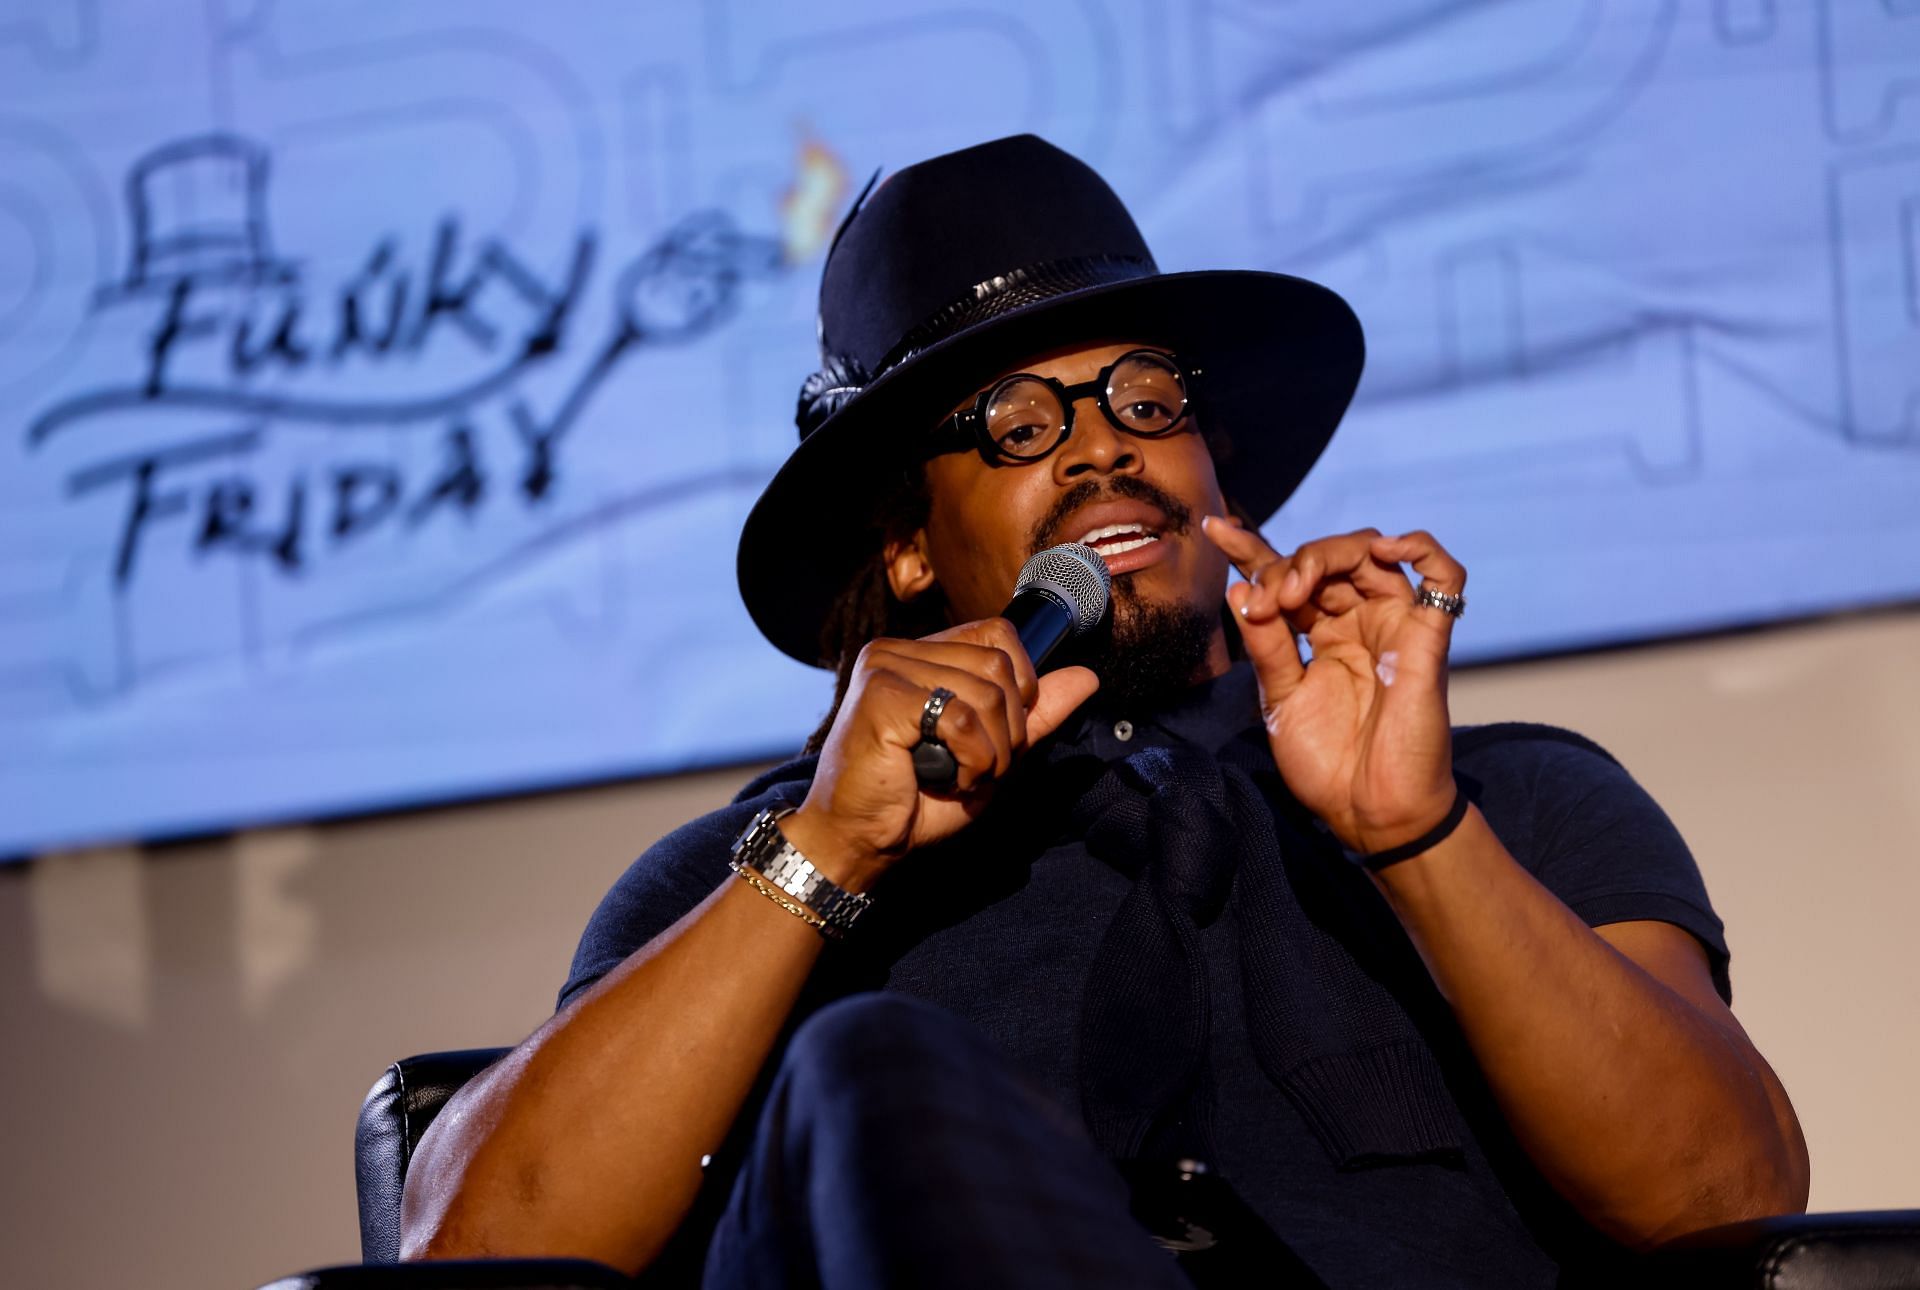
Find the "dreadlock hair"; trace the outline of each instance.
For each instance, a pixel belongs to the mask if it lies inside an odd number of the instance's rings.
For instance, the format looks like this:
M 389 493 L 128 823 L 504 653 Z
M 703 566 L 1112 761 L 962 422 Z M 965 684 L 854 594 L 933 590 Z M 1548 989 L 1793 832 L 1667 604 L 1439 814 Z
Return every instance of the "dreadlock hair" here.
M 821 631 L 821 657 L 834 660 L 835 688 L 831 706 L 802 749 L 805 754 L 817 753 L 823 746 L 845 698 L 860 651 L 874 638 L 920 638 L 948 626 L 945 597 L 937 585 L 913 601 L 903 602 L 894 595 L 888 575 L 886 544 L 909 537 L 926 524 L 931 503 L 922 462 L 907 464 L 884 486 L 876 504 L 871 555 L 857 570 L 828 609 Z

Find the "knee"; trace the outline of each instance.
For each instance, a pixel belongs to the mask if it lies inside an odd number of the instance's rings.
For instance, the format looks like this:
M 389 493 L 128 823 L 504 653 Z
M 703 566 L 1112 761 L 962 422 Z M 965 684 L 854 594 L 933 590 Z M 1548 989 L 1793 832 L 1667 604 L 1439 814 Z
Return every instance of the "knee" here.
M 973 1040 L 971 1029 L 958 1017 L 933 1005 L 898 994 L 876 991 L 852 995 L 820 1009 L 794 1031 L 784 1062 L 790 1071 L 800 1070 L 839 1086 L 862 1083 L 879 1076 L 892 1080 L 912 1077 L 916 1067 L 940 1067 L 951 1061 L 956 1046 L 965 1047 Z

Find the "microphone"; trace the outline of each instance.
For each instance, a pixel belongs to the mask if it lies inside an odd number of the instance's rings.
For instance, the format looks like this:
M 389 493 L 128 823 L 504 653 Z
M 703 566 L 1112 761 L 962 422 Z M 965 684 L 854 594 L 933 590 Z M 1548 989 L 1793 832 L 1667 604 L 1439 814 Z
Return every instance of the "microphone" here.
M 1003 614 L 1013 625 L 1038 674 L 1046 670 L 1046 662 L 1065 641 L 1092 628 L 1106 614 L 1112 581 L 1104 559 L 1089 545 L 1067 542 L 1044 550 L 1027 561 L 1018 577 L 1015 592 Z M 957 764 L 948 746 L 936 739 L 924 739 L 911 750 L 916 776 L 921 788 L 936 792 L 950 790 L 957 779 Z

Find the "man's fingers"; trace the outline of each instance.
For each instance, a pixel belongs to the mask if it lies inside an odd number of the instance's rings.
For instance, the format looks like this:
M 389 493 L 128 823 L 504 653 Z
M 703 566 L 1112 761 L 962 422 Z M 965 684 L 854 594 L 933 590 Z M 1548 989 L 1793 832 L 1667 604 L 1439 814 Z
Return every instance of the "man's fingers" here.
M 939 717 L 934 730 L 942 742 L 952 744 L 954 735 L 977 726 L 992 745 L 991 773 L 998 775 L 1010 768 L 1017 738 L 1024 745 L 1025 709 L 1018 710 L 1019 727 L 1009 727 L 1008 692 L 992 682 L 966 670 L 941 664 L 926 658 L 882 649 L 871 654 L 871 662 L 918 685 L 920 702 L 911 715 L 912 728 L 900 727 L 908 748 L 920 740 L 920 718 L 934 688 L 945 688 L 955 694 Z
M 938 728 L 940 739 L 954 756 L 956 764 L 954 791 L 963 794 L 971 791 L 984 781 L 1004 774 L 1010 762 L 1002 746 L 988 732 L 989 723 L 967 700 L 957 697 L 950 701 L 941 716 Z
M 1256 621 L 1266 621 L 1284 614 L 1297 633 L 1310 632 L 1324 617 L 1336 617 L 1357 607 L 1369 598 L 1348 574 L 1326 573 L 1314 580 L 1302 573 L 1297 581 L 1286 571 L 1263 571 L 1246 617 Z M 1406 583 L 1403 577 L 1399 582 L 1403 592 Z M 1283 597 L 1281 587 L 1288 588 Z
M 1202 518 L 1202 531 L 1229 559 L 1243 575 L 1251 580 L 1255 569 L 1272 559 L 1283 559 L 1257 531 L 1242 527 L 1222 517 L 1209 515 Z
M 1376 557 L 1372 545 L 1381 537 L 1375 528 L 1308 542 L 1290 555 L 1279 553 L 1256 533 L 1211 516 L 1203 528 L 1247 580 L 1253 591 L 1235 608 L 1245 622 L 1260 624 L 1284 616 L 1296 632 L 1309 632 L 1322 617 L 1343 614 L 1371 596 L 1405 596 L 1407 580 L 1396 564 Z
M 1381 539 L 1377 529 L 1368 529 L 1307 543 L 1294 553 L 1291 574 L 1278 590 L 1278 601 L 1283 610 L 1292 610 L 1316 598 L 1324 585 L 1333 580 L 1346 580 L 1364 597 L 1404 596 L 1408 583 L 1395 562 L 1379 558 L 1373 545 Z
M 1447 595 L 1463 594 L 1467 579 L 1466 570 L 1426 531 L 1416 531 L 1394 537 L 1383 537 L 1376 540 L 1374 550 L 1376 559 L 1411 564 L 1424 583 Z M 1431 635 L 1437 646 L 1433 666 L 1443 671 L 1457 619 L 1439 606 L 1414 604 L 1408 617 Z
M 1002 754 L 976 709 L 957 693 L 941 714 L 937 729 L 941 739 L 955 758 L 956 772 L 955 792 L 968 792 L 982 781 L 997 774 Z M 871 671 L 868 686 L 883 689 L 889 698 L 887 728 L 908 747 L 918 741 L 921 712 L 930 689 L 919 676 L 902 673 L 891 666 L 880 666 Z
M 1019 639 L 1017 631 L 1007 619 L 997 617 L 964 623 L 923 638 L 920 643 L 931 646 L 946 643 L 998 650 L 1005 655 L 1013 670 L 1014 687 L 1024 705 L 1030 705 L 1036 696 L 1037 676 L 1032 663 Z
M 1020 684 L 1020 664 L 1026 656 L 1016 648 L 1013 654 L 996 646 L 960 641 L 938 641 L 930 638 L 916 641 L 887 640 L 876 643 L 875 648 L 886 650 L 890 655 L 914 658 L 960 670 L 984 679 L 1003 691 L 1006 723 L 1009 731 L 1018 732 L 1024 729 L 1025 712 L 1037 691 L 1030 685 L 1024 692 Z
M 1366 598 L 1351 580 L 1346 578 L 1331 578 L 1322 582 L 1307 601 L 1307 606 L 1316 609 L 1324 616 L 1337 616 L 1350 611 L 1364 602 Z
M 1228 587 L 1227 601 L 1241 620 L 1240 632 L 1243 645 L 1260 683 L 1264 711 L 1269 711 L 1293 692 L 1305 677 L 1295 629 L 1286 619 L 1274 615 L 1255 621 L 1242 608 L 1256 593 L 1252 585 L 1243 583 Z
M 1090 669 L 1082 666 L 1061 667 L 1040 678 L 1038 698 L 1026 715 L 1026 733 L 1029 742 L 1037 741 L 1051 734 L 1075 710 L 1099 688 L 1098 676 Z
M 1417 530 L 1397 537 L 1378 537 L 1372 544 L 1375 555 L 1383 560 L 1410 564 L 1422 578 L 1447 594 L 1461 594 L 1465 589 L 1467 577 L 1465 568 L 1426 531 Z
M 1203 517 L 1202 530 L 1228 558 L 1246 581 L 1250 593 L 1234 600 L 1234 611 L 1245 620 L 1257 623 L 1269 621 L 1281 611 L 1275 592 L 1290 567 L 1291 561 L 1276 551 L 1255 531 L 1244 528 L 1221 516 Z

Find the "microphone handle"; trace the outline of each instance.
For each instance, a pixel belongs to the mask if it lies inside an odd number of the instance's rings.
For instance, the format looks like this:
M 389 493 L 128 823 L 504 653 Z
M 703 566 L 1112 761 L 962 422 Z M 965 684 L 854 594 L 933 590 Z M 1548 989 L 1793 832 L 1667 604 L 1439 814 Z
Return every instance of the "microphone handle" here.
M 1054 593 L 1031 586 L 1015 595 L 1002 615 L 1012 623 L 1037 672 L 1044 672 L 1046 662 L 1072 633 L 1073 613 Z M 950 791 L 956 782 L 957 764 L 950 750 L 943 742 L 933 740 L 918 742 L 911 751 L 917 781 L 922 789 L 934 792 Z

